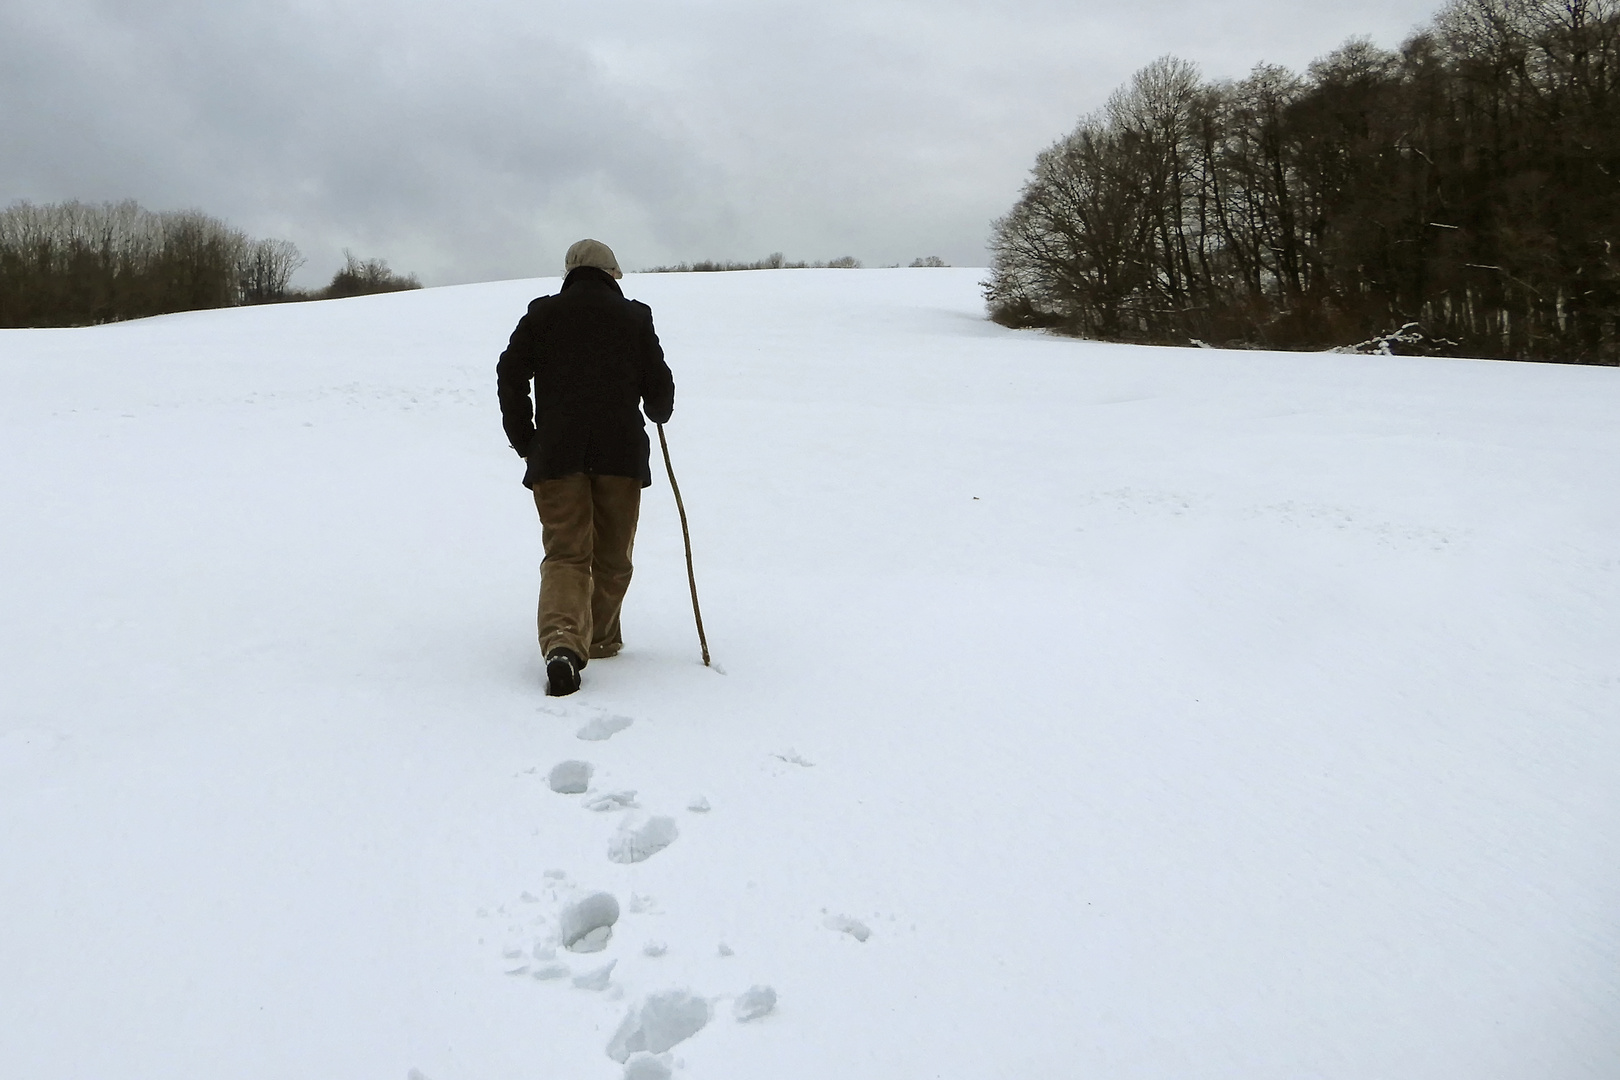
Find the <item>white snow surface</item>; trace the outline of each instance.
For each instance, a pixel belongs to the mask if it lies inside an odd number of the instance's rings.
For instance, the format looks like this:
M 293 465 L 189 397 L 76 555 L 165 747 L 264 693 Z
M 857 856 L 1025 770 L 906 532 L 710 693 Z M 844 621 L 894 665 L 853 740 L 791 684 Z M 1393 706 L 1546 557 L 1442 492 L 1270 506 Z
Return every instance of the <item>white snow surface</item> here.
M 1134 348 L 1003 330 L 983 320 L 976 269 L 632 275 L 625 291 L 652 304 L 679 389 L 669 440 L 686 504 L 714 670 L 699 664 L 678 523 L 655 446 L 620 657 L 589 663 L 579 695 L 547 700 L 533 634 L 540 529 L 496 409 L 493 363 L 526 303 L 556 280 L 514 281 L 331 302 L 185 314 L 99 328 L 0 332 L 0 1072 L 36 1080 L 619 1078 L 628 1054 L 680 1039 L 665 1067 L 690 1080 L 1066 1076 L 1135 1080 L 1565 1080 L 1620 1077 L 1620 371 L 1494 362 Z M 625 820 L 549 790 L 550 767 L 576 757 L 680 834 L 652 859 L 612 862 Z M 566 905 L 598 892 L 624 907 L 599 957 L 554 951 Z M 769 1016 L 739 1024 L 729 1003 L 764 984 L 780 999 Z M 681 1002 L 683 1021 L 664 1033 L 645 1003 Z

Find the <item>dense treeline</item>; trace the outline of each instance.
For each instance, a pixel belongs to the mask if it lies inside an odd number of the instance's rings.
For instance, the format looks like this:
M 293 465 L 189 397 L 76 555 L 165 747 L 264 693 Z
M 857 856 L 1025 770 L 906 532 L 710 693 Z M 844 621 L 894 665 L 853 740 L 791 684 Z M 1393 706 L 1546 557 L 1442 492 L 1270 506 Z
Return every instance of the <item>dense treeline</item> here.
M 1263 65 L 1242 82 L 1209 84 L 1186 62 L 1166 58 L 1151 65 L 1039 158 L 1017 206 L 994 226 L 994 272 L 986 290 L 993 317 L 1007 325 L 1041 325 L 1106 338 L 1298 347 L 1341 345 L 1379 336 L 1401 350 L 1613 364 L 1620 355 L 1620 0 L 1455 0 L 1393 54 L 1357 40 L 1313 64 L 1305 76 Z M 1389 333 L 1411 322 L 1423 327 L 1395 337 Z
M 294 244 L 286 240 L 254 239 L 219 220 L 195 211 L 153 212 L 129 201 L 94 205 L 75 202 L 45 205 L 20 202 L 0 212 L 0 328 L 87 325 L 187 310 L 343 296 L 421 287 L 414 276 L 398 276 L 381 260 L 362 260 L 345 251 L 346 263 L 326 289 L 313 293 L 291 288 L 291 276 L 305 261 Z
M 127 202 L 94 205 L 72 202 L 50 205 L 16 204 L 0 212 L 0 326 L 54 326 L 99 323 L 177 311 L 273 301 L 285 297 L 291 275 L 303 262 L 295 246 L 283 240 L 256 240 L 216 219 L 194 211 L 156 213 Z

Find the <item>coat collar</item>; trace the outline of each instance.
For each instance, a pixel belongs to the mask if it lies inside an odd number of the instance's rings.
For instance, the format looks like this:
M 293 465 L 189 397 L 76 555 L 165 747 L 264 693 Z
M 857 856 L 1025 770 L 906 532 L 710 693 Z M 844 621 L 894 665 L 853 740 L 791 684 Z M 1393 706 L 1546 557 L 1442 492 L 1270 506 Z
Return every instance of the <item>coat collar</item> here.
M 594 267 L 578 267 L 568 273 L 559 292 L 578 286 L 590 288 L 600 288 L 605 286 L 622 298 L 623 294 L 618 282 L 607 272 Z

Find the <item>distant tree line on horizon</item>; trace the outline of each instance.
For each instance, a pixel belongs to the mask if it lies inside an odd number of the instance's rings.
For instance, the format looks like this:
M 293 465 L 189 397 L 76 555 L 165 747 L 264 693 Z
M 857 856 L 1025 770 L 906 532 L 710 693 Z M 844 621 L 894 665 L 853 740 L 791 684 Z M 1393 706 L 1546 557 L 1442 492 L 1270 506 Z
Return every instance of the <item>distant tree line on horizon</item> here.
M 649 273 L 674 273 L 744 271 L 748 270 L 830 268 L 841 269 L 858 269 L 863 267 L 862 262 L 853 256 L 844 256 L 823 262 L 787 261 L 782 252 L 775 252 L 763 259 L 750 262 L 723 260 L 705 260 L 650 267 L 640 272 Z M 925 256 L 912 261 L 910 268 L 935 267 L 947 267 L 947 263 L 937 256 Z
M 87 204 L 76 201 L 41 205 L 21 201 L 0 212 L 0 328 L 91 325 L 179 311 L 340 297 L 421 287 L 414 275 L 398 276 L 380 259 L 362 260 L 345 250 L 346 262 L 326 288 L 313 292 L 292 288 L 291 276 L 306 262 L 296 246 L 287 240 L 251 239 L 247 234 L 199 211 L 152 212 L 129 200 L 117 203 Z
M 702 260 L 690 263 L 684 261 L 676 264 L 655 266 L 641 271 L 647 273 L 717 272 L 776 269 L 835 268 L 854 269 L 861 268 L 862 263 L 853 256 L 843 256 L 824 262 L 788 261 L 781 252 L 775 252 L 763 259 L 751 262 L 743 262 L 727 260 Z
M 1169 57 L 1151 64 L 1039 158 L 1016 206 L 993 226 L 993 271 L 985 295 L 995 321 L 1118 340 L 1313 349 L 1375 339 L 1400 351 L 1606 364 L 1620 361 L 1620 0 L 1454 0 L 1394 53 L 1357 39 L 1312 64 L 1305 76 L 1264 64 L 1241 82 L 1205 83 L 1191 64 Z

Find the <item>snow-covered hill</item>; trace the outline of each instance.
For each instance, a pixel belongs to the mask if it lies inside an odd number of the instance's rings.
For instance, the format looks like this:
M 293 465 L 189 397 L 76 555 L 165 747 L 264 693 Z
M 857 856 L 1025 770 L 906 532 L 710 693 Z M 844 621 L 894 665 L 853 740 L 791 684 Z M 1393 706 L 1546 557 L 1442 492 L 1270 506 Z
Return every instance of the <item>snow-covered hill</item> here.
M 1117 1080 L 1569 1080 L 1620 1076 L 1620 422 L 1620 372 L 1504 363 L 1130 348 L 1008 332 L 982 321 L 974 270 L 804 271 L 630 277 L 625 289 L 653 305 L 679 388 L 670 441 L 689 512 L 715 671 L 698 664 L 676 518 L 664 478 L 647 493 L 622 657 L 590 665 L 581 695 L 548 701 L 532 639 L 539 529 L 495 408 L 493 363 L 526 301 L 556 281 L 510 282 L 296 306 L 188 314 L 82 331 L 0 331 L 0 1073 L 25 1079 L 446 1080 L 772 1080 L 1089 1077 Z M 585 793 L 553 792 L 552 768 L 569 760 L 592 767 Z

